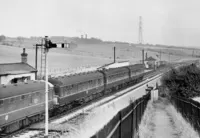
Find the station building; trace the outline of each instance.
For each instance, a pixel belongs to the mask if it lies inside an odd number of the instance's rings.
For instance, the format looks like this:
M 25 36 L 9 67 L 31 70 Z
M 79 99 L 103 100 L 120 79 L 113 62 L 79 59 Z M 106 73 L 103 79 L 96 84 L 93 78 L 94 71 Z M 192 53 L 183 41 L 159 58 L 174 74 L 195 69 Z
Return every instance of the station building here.
M 145 61 L 144 62 L 146 66 L 146 68 L 152 68 L 150 69 L 155 68 L 156 63 L 156 59 L 150 56 L 151 57 L 146 57 Z
M 6 63 L 0 64 L 0 84 L 4 84 L 4 85 L 16 83 L 21 82 L 26 82 L 28 80 L 35 80 L 35 75 L 37 72 L 37 70 L 33 67 L 27 63 L 27 58 L 28 54 L 25 52 L 25 48 L 24 47 L 23 52 L 21 55 L 21 62 L 15 63 Z

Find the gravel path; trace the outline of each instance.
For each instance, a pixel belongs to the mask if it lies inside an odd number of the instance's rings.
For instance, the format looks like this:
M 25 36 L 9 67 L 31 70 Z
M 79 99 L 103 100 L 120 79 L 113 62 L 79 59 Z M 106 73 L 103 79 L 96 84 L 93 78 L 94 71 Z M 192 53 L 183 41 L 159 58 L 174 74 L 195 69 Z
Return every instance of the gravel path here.
M 158 102 L 157 104 L 156 102 L 154 106 L 156 110 L 155 115 L 155 129 L 154 134 L 155 138 L 179 138 L 180 134 L 177 134 L 176 127 L 177 127 L 174 122 L 175 121 L 174 119 L 166 109 L 168 105 L 169 104 L 165 104 L 161 102 Z
M 198 134 L 194 131 L 192 127 L 184 120 L 180 113 L 178 113 L 175 109 L 166 99 L 162 99 L 155 102 L 150 101 L 147 106 L 147 108 L 144 114 L 143 118 L 139 127 L 139 137 L 142 138 L 199 138 Z

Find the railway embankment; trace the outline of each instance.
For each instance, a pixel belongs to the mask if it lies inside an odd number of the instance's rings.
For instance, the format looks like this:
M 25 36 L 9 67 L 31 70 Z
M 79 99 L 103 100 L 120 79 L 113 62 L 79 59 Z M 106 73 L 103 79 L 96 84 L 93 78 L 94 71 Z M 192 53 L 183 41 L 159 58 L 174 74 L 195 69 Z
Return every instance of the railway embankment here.
M 159 93 L 160 97 L 159 100 L 152 102 L 154 101 L 148 103 L 147 109 L 141 123 L 140 128 L 138 133 L 141 138 L 169 138 L 167 137 L 174 138 L 199 138 L 200 134 L 200 118 L 199 120 L 200 112 L 200 103 L 191 99 L 200 95 L 199 83 L 200 69 L 194 63 L 189 65 L 180 67 L 179 68 L 175 68 L 170 71 L 161 78 L 161 86 L 159 89 Z

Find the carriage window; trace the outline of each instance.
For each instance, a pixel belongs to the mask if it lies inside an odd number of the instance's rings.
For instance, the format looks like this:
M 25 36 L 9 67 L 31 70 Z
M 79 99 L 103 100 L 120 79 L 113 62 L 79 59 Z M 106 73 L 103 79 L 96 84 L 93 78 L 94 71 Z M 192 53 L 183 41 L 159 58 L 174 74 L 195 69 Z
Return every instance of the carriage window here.
M 36 96 L 40 96 L 40 93 L 38 92 L 37 91 Z M 50 92 L 50 91 L 49 90 L 49 92 Z
M 98 83 L 100 86 L 101 82 L 101 79 L 98 79 Z
M 24 100 L 25 99 L 25 95 L 22 95 L 21 98 L 21 100 Z
M 3 104 L 3 100 L 0 100 L 0 106 L 4 105 Z
M 67 86 L 65 87 L 63 87 L 63 92 L 66 92 L 68 88 Z
M 11 98 L 10 101 L 10 103 L 13 103 L 15 100 L 15 98 Z

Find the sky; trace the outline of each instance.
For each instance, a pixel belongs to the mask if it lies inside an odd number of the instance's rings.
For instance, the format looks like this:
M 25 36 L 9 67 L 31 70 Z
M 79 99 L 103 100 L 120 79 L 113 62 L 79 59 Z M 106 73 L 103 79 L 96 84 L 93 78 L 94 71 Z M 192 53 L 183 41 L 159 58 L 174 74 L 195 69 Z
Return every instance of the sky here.
M 125 0 L 0 0 L 0 34 L 12 37 L 21 36 L 27 37 L 34 36 L 79 36 L 82 34 L 86 34 L 90 37 L 96 37 L 104 40 L 119 41 L 124 41 L 134 43 L 138 43 L 139 21 L 139 16 L 142 16 L 143 30 L 143 37 L 144 43 L 173 45 L 184 46 L 200 46 L 200 16 L 197 14 L 200 13 L 200 7 L 199 9 L 200 1 L 198 0 Z

